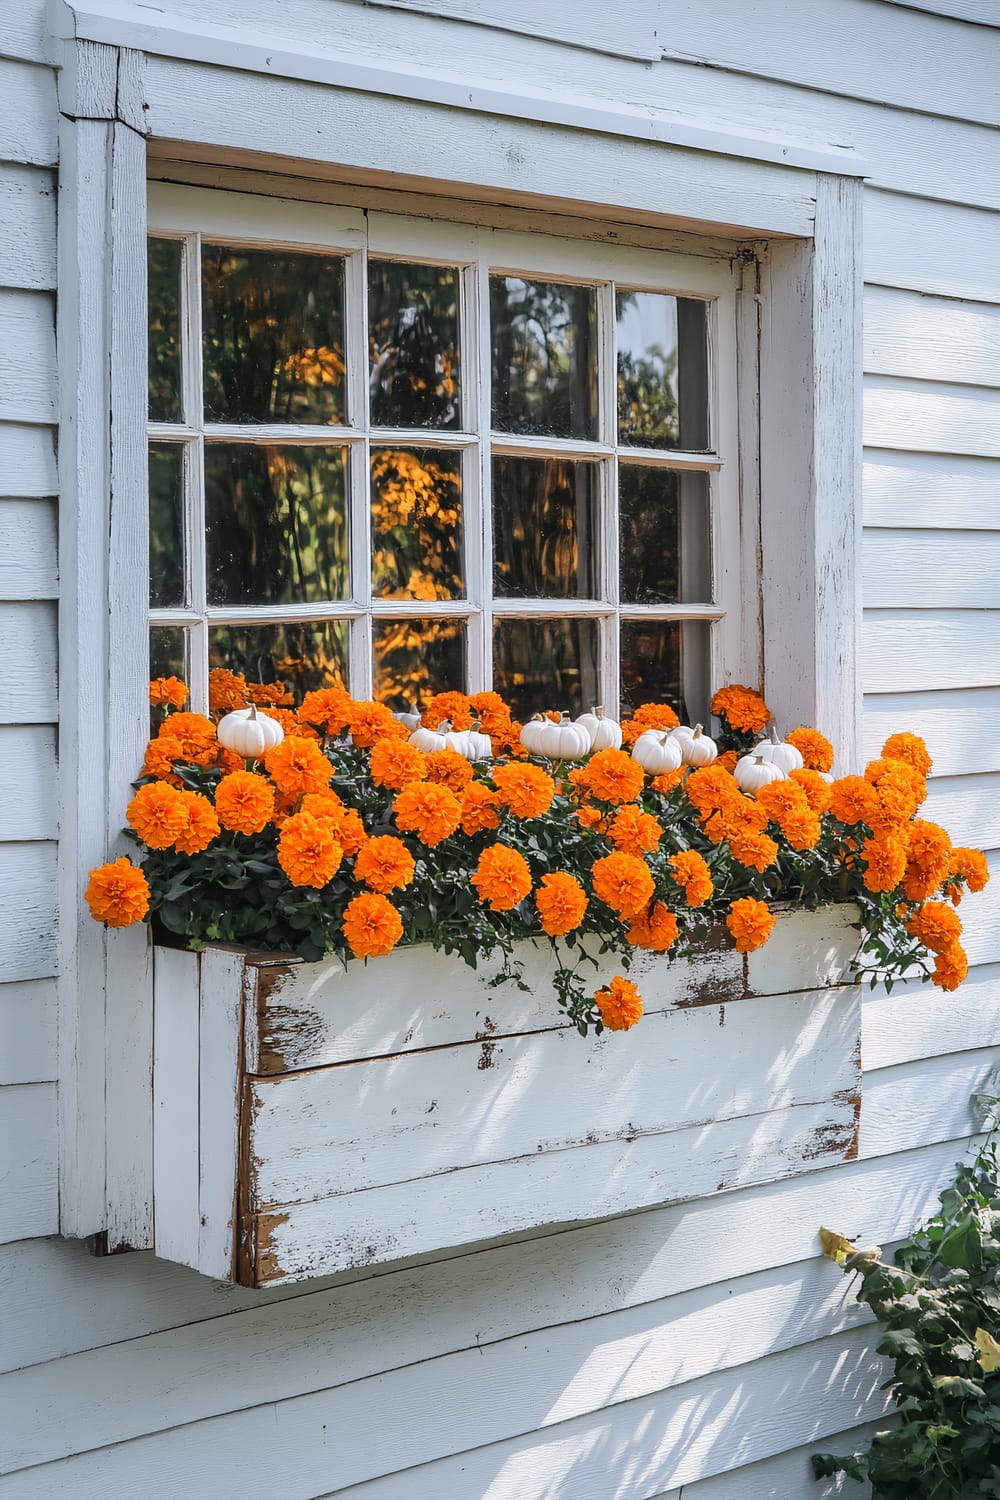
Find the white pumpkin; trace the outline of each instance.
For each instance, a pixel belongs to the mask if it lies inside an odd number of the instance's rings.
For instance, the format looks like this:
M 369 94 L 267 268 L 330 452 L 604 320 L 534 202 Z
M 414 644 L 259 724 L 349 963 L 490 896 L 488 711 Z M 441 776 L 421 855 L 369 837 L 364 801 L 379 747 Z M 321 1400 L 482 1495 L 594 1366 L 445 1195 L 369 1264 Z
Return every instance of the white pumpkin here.
M 590 713 L 581 715 L 574 723 L 586 729 L 590 738 L 590 747 L 592 751 L 607 749 L 620 749 L 622 742 L 622 733 L 620 725 L 615 721 L 604 716 L 603 707 L 593 707 Z
M 680 741 L 694 737 L 695 730 L 691 726 L 680 724 L 669 731 L 674 737 Z M 698 725 L 699 731 L 702 726 Z
M 683 764 L 698 768 L 709 765 L 717 758 L 718 749 L 714 741 L 702 732 L 702 727 L 699 723 L 694 728 L 690 736 L 680 739 Z
M 252 705 L 247 709 L 235 710 L 224 717 L 217 726 L 217 738 L 224 747 L 248 759 L 259 759 L 269 750 L 282 742 L 285 736 L 281 725 L 274 719 L 266 715 L 258 715 L 256 705 Z
M 541 754 L 541 748 L 540 737 L 543 730 L 550 721 L 542 714 L 535 714 L 532 719 L 523 725 L 520 735 L 520 743 L 531 754 Z
M 779 740 L 776 729 L 771 725 L 768 737 L 752 748 L 750 755 L 760 756 L 766 761 L 777 765 L 786 776 L 791 770 L 803 769 L 803 757 L 795 746 Z
M 741 790 L 751 795 L 763 786 L 775 781 L 786 779 L 785 773 L 772 761 L 753 751 L 737 762 L 734 774 L 737 784 Z
M 450 731 L 445 737 L 448 746 L 466 759 L 473 762 L 492 758 L 492 744 L 488 735 L 484 734 L 478 724 L 473 724 L 468 731 Z
M 393 713 L 396 720 L 403 724 L 408 730 L 412 731 L 420 727 L 422 715 L 419 710 L 412 707 L 409 711 L 401 711 Z
M 664 774 L 679 769 L 682 763 L 682 745 L 670 732 L 650 728 L 638 737 L 632 751 L 632 758 L 649 774 L 653 776 Z
M 563 713 L 559 723 L 548 721 L 544 723 L 538 737 L 541 755 L 551 759 L 579 759 L 589 754 L 591 749 L 590 736 L 586 728 L 570 721 L 568 714 Z
M 421 726 L 413 731 L 408 738 L 408 743 L 425 753 L 432 753 L 448 747 L 449 734 L 451 730 L 451 721 L 443 720 L 436 730 Z

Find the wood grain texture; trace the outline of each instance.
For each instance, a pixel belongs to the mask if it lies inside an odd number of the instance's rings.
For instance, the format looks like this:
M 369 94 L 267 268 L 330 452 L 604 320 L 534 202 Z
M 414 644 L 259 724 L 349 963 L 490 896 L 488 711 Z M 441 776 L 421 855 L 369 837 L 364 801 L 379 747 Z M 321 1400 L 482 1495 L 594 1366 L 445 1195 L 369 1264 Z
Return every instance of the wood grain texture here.
M 948 16 L 996 30 L 999 22 L 993 0 L 884 0 L 884 3 L 905 5 L 909 9 L 918 9 L 935 15 Z
M 58 546 L 56 504 L 45 500 L 0 499 L 0 601 L 52 599 L 58 596 Z
M 928 984 L 910 983 L 894 988 L 889 995 L 882 990 L 866 994 L 863 1008 L 862 1059 L 867 1072 L 909 1062 L 1000 1045 L 1000 965 L 990 964 L 974 969 L 958 991 L 947 995 Z
M 0 420 L 13 422 L 50 423 L 55 418 L 57 384 L 56 375 L 54 301 L 50 293 L 4 290 L 0 292 Z
M 57 163 L 57 104 L 54 72 L 49 68 L 28 66 L 18 61 L 0 57 L 0 94 L 6 106 L 0 118 L 0 161 L 47 167 Z
M 0 1242 L 56 1233 L 58 1226 L 58 1200 L 56 1114 L 56 1087 L 53 1082 L 0 1086 L 0 1180 L 4 1184 L 0 1198 Z
M 1000 576 L 1000 532 L 881 529 L 867 528 L 863 537 L 863 597 L 866 608 L 976 609 L 991 610 L 1000 603 L 997 581 Z
M 1000 926 L 997 921 L 997 902 L 996 897 L 998 874 L 1000 870 L 1000 853 L 991 850 L 987 852 L 987 862 L 989 867 L 991 884 L 984 892 L 966 896 L 963 900 L 961 911 L 963 923 L 963 945 L 966 950 L 971 966 L 996 962 L 1000 959 Z
M 157 978 L 169 987 L 170 1004 L 163 1003 L 161 990 L 154 1008 L 153 1061 L 153 1126 L 154 1242 L 159 1256 L 188 1265 L 197 1263 L 199 1239 L 199 1156 L 198 1123 L 199 1092 L 198 1057 L 199 1021 L 198 961 L 195 955 L 179 950 L 161 949 L 156 954 Z M 171 1088 L 162 1087 L 160 1080 L 169 1077 Z
M 622 24 L 614 25 L 601 0 L 585 0 L 574 6 L 572 18 L 558 5 L 539 6 L 530 0 L 457 0 L 372 0 L 372 4 L 470 23 L 480 26 L 525 33 L 532 37 L 548 38 L 577 47 L 586 47 L 600 53 L 653 61 L 661 55 L 657 37 L 658 7 L 650 0 L 638 0 L 621 19 Z
M 24 426 L 0 421 L 0 490 L 4 495 L 38 497 L 56 495 L 58 488 L 55 449 L 55 434 L 53 428 Z
M 1000 778 L 994 773 L 979 773 L 952 777 L 933 777 L 929 783 L 928 796 L 921 813 L 947 828 L 955 844 L 991 850 L 1000 849 Z
M 57 835 L 57 803 L 52 791 L 56 780 L 56 732 L 52 726 L 1 725 L 0 730 L 0 783 L 5 787 L 5 804 L 0 815 L 0 841 L 26 841 L 54 839 Z
M 925 738 L 934 762 L 934 774 L 943 776 L 966 775 L 972 766 L 979 774 L 1000 771 L 1000 688 L 980 688 L 969 690 L 921 691 L 922 683 L 912 692 L 885 692 L 866 696 L 863 720 L 863 752 L 866 760 L 876 757 L 888 736 L 903 727 L 913 729 Z
M 1000 377 L 1000 306 L 966 302 L 874 286 L 867 289 L 864 302 L 864 369 L 869 373 L 994 387 Z
M 867 611 L 862 632 L 865 692 L 883 693 L 954 688 L 979 688 L 983 683 L 1000 682 L 1000 638 L 995 628 L 996 611 L 976 610 L 924 612 L 918 609 Z
M 983 1127 L 984 1113 L 972 1097 L 981 1093 L 996 1095 L 1000 1047 L 990 1047 L 909 1062 L 872 1072 L 865 1077 L 859 1151 L 863 1159 L 892 1153 L 917 1141 L 927 1144 L 945 1140 L 959 1141 Z
M 39 290 L 55 289 L 56 283 L 56 187 L 53 173 L 35 167 L 0 164 L 0 213 L 5 230 L 0 239 L 0 287 Z
M 867 526 L 1000 531 L 1000 472 L 995 460 L 932 454 L 872 450 L 866 451 L 864 469 L 864 515 Z
M 56 613 L 54 604 L 37 601 L 7 602 L 0 602 L 0 640 L 4 642 L 5 665 L 5 691 L 0 697 L 0 723 L 54 723 L 58 716 L 57 686 Z
M 0 17 L 0 56 L 42 63 L 47 61 L 44 40 L 46 33 L 45 13 L 46 9 L 45 0 L 18 0 L 14 5 L 5 6 Z
M 1000 303 L 1000 221 L 994 212 L 869 189 L 865 192 L 864 219 L 865 278 L 869 282 L 955 298 L 969 298 L 988 303 Z
M 56 848 L 52 842 L 12 843 L 0 845 L 0 908 L 6 915 L 0 927 L 0 983 L 49 977 L 56 972 L 57 909 L 55 876 Z
M 54 1081 L 57 1071 L 56 1044 L 56 1004 L 55 983 L 51 979 L 0 984 L 0 1085 Z
M 865 382 L 864 404 L 865 444 L 871 448 L 911 449 L 921 452 L 959 454 L 1000 458 L 1000 390 L 985 390 L 977 387 L 934 384 L 882 376 L 867 376 Z

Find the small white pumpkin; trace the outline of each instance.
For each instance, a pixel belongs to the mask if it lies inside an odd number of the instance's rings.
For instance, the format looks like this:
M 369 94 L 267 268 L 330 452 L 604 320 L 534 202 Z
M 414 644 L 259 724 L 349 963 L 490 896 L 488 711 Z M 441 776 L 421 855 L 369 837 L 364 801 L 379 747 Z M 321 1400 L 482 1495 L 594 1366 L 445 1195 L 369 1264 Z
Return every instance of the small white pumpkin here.
M 216 734 L 221 745 L 247 759 L 259 759 L 269 750 L 282 742 L 285 736 L 281 725 L 274 719 L 266 715 L 258 715 L 255 704 L 246 709 L 236 710 L 228 714 L 218 723 Z
M 695 730 L 691 726 L 680 724 L 669 731 L 674 737 L 680 741 L 694 737 Z M 702 726 L 698 725 L 699 731 Z
M 492 744 L 489 736 L 483 733 L 479 724 L 475 722 L 467 731 L 450 731 L 445 737 L 448 746 L 466 759 L 473 762 L 492 758 Z
M 436 730 L 421 726 L 413 731 L 408 738 L 408 743 L 418 749 L 429 754 L 447 748 L 451 729 L 451 720 L 443 720 Z
M 411 704 L 410 710 L 395 712 L 393 716 L 409 730 L 412 731 L 420 727 L 422 715 L 419 710 Z
M 537 755 L 541 753 L 540 735 L 549 721 L 544 714 L 535 714 L 532 719 L 523 725 L 520 735 L 520 743 L 531 754 Z
M 780 740 L 773 724 L 769 731 L 769 738 L 754 746 L 750 753 L 778 766 L 785 775 L 794 770 L 803 768 L 803 757 L 796 747 Z
M 559 724 L 548 720 L 544 723 L 539 734 L 540 754 L 550 759 L 579 759 L 589 754 L 591 749 L 589 732 L 583 727 L 572 722 L 567 713 L 562 713 Z
M 620 749 L 622 742 L 622 733 L 620 725 L 612 719 L 605 717 L 602 707 L 598 706 L 591 709 L 590 713 L 581 715 L 574 723 L 586 729 L 590 738 L 590 747 L 592 751 L 607 749 Z
M 653 776 L 664 774 L 679 769 L 682 763 L 682 745 L 671 733 L 663 730 L 650 729 L 642 733 L 637 739 L 632 751 L 632 758 L 649 774 Z
M 718 749 L 714 741 L 702 732 L 702 727 L 699 723 L 694 728 L 690 736 L 679 739 L 684 764 L 697 768 L 711 765 L 718 756 Z
M 737 784 L 742 791 L 752 795 L 761 787 L 775 781 L 785 779 L 785 773 L 772 760 L 766 760 L 763 756 L 753 751 L 738 761 L 734 773 Z

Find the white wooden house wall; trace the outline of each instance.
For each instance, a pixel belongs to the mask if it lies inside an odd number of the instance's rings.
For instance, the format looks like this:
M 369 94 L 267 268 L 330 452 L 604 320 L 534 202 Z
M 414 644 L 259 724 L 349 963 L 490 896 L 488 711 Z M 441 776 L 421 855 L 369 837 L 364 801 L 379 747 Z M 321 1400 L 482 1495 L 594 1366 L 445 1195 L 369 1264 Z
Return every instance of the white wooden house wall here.
M 292 1500 L 331 1495 L 360 1500 L 625 1500 L 767 1500 L 838 1493 L 808 1479 L 808 1451 L 858 1442 L 884 1407 L 870 1329 L 833 1270 L 814 1256 L 820 1221 L 884 1242 L 904 1235 L 930 1208 L 975 1122 L 968 1101 L 1000 1061 L 1000 886 L 969 909 L 970 980 L 954 997 L 927 990 L 866 1000 L 863 1047 L 865 1078 L 860 1160 L 801 1178 L 388 1272 L 260 1294 L 217 1284 L 144 1253 L 99 1260 L 57 1234 L 56 1022 L 57 478 L 55 461 L 56 89 L 43 44 L 43 0 L 6 0 L 0 11 L 0 1051 L 0 1497 L 231 1495 L 253 1487 Z M 331 23 L 351 42 L 473 75 L 537 68 L 549 82 L 620 102 L 714 111 L 719 120 L 857 148 L 869 164 L 865 203 L 865 737 L 869 754 L 897 727 L 924 733 L 936 762 L 929 809 L 961 841 L 1000 851 L 1000 158 L 997 144 L 1000 19 L 996 0 L 836 0 L 789 6 L 785 0 L 664 0 L 657 19 L 664 60 L 604 55 L 568 43 L 604 35 L 608 8 L 590 3 L 474 4 L 472 0 L 329 0 Z M 214 20 L 237 19 L 253 6 L 216 0 Z M 205 0 L 163 0 L 197 24 Z

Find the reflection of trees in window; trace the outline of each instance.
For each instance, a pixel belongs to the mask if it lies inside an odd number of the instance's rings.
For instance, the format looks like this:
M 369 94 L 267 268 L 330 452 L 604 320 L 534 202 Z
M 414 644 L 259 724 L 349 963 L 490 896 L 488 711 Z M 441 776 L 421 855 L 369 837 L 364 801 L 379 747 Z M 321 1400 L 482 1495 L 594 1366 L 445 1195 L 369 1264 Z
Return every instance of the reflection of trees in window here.
M 252 684 L 284 683 L 297 703 L 308 692 L 319 688 L 347 684 L 347 623 L 340 621 L 314 621 L 258 625 L 215 626 L 209 630 L 209 663 L 211 668 L 224 668 L 243 676 Z
M 152 421 L 175 422 L 181 421 L 180 376 L 180 282 L 182 247 L 179 241 L 151 238 L 148 242 L 148 394 L 149 416 Z
M 370 372 L 369 379 L 371 421 L 373 425 L 445 428 L 459 425 L 458 272 L 451 268 L 369 260 L 368 287 Z
M 596 596 L 596 468 L 591 464 L 568 461 L 496 456 L 493 461 L 494 585 L 499 596 L 529 598 L 587 598 Z
M 648 447 L 675 447 L 678 440 L 678 405 L 675 397 L 678 359 L 676 340 L 667 348 L 660 340 L 642 339 L 642 349 L 635 348 L 625 332 L 630 310 L 644 323 L 642 308 L 652 305 L 659 313 L 669 307 L 676 318 L 675 299 L 656 294 L 617 290 L 615 298 L 619 338 L 617 358 L 618 425 L 620 441 Z
M 422 450 L 374 449 L 371 458 L 373 555 L 372 569 L 373 589 L 377 597 L 401 599 L 452 599 L 464 595 L 460 455 Z
M 423 708 L 434 694 L 449 689 L 464 689 L 466 682 L 465 640 L 464 621 L 407 619 L 376 620 L 373 631 L 374 697 L 399 712 L 413 705 Z
M 596 300 L 595 288 L 498 276 L 491 278 L 491 302 L 494 426 L 506 432 L 551 434 L 566 437 L 595 438 L 597 401 Z

